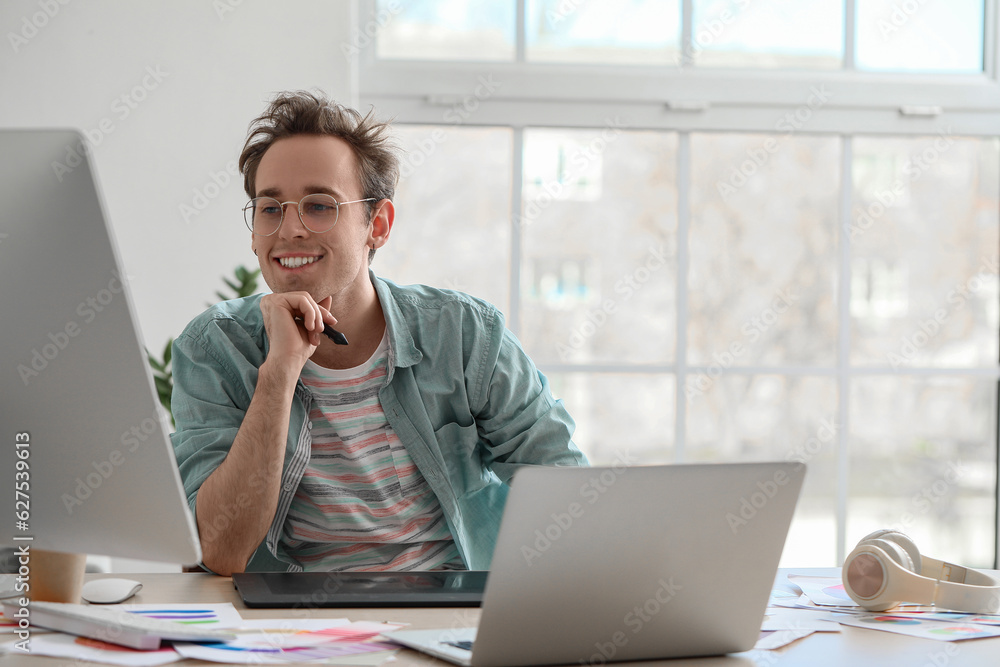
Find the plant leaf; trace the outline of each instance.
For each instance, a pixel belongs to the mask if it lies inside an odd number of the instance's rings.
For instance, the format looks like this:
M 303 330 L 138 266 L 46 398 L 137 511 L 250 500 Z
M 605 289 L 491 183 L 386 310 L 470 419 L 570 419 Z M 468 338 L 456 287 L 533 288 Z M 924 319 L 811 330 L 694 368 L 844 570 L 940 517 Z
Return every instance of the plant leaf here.
M 157 376 L 159 377 L 154 377 L 154 383 L 162 398 L 164 394 L 169 397 L 172 393 L 172 383 L 167 380 L 166 378 Z

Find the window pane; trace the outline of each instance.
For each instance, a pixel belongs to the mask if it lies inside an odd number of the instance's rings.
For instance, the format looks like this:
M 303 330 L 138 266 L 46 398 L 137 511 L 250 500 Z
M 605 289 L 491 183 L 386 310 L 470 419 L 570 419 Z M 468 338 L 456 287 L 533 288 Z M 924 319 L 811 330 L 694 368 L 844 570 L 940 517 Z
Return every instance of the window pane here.
M 836 422 L 837 391 L 835 378 L 727 375 L 720 377 L 702 394 L 689 398 L 688 409 L 685 459 L 692 462 L 712 462 L 795 460 L 807 463 L 808 471 L 782 559 L 782 566 L 831 566 L 836 564 L 836 515 L 837 441 L 840 428 Z
M 562 400 L 577 424 L 573 440 L 587 455 L 593 465 L 608 465 L 624 462 L 635 464 L 668 463 L 674 461 L 675 377 L 667 374 L 554 373 L 547 375 L 554 395 Z
M 908 534 L 919 545 L 934 545 L 926 548 L 933 557 L 976 567 L 993 567 L 995 524 L 996 445 L 994 431 L 997 380 L 960 378 L 874 377 L 853 380 L 850 395 L 850 466 L 847 536 L 849 551 L 862 537 L 877 529 L 892 528 Z
M 394 125 L 395 135 L 404 153 L 401 162 L 401 175 L 395 198 L 396 218 L 388 244 L 377 252 L 372 269 L 392 280 L 401 283 L 415 282 L 467 292 L 485 299 L 506 311 L 509 305 L 510 207 L 512 132 L 505 128 L 484 128 Z
M 843 59 L 844 13 L 843 0 L 693 0 L 693 19 L 691 57 L 697 65 L 732 67 L 799 68 L 841 68 Z
M 856 65 L 858 69 L 867 70 L 981 72 L 983 67 L 984 3 L 980 0 L 927 0 L 904 2 L 897 0 L 858 0 L 856 11 Z
M 835 359 L 837 323 L 835 306 L 840 140 L 834 137 L 742 134 L 693 134 L 691 138 L 692 191 L 691 198 L 688 346 L 690 364 L 717 368 L 762 364 L 832 365 Z M 686 387 L 699 386 L 710 379 L 708 372 L 688 378 Z
M 515 56 L 516 3 L 480 0 L 378 0 L 375 21 L 377 25 L 377 57 L 385 59 L 513 61 Z
M 586 0 L 571 2 L 564 0 L 526 0 L 526 59 L 530 61 L 617 64 L 673 64 L 677 63 L 680 26 L 680 0 L 620 0 L 613 2 L 602 0 Z
M 524 131 L 523 209 L 520 221 L 523 244 L 522 277 L 522 340 L 535 361 L 552 363 L 595 362 L 649 364 L 669 362 L 674 356 L 676 320 L 676 134 L 622 131 L 612 124 L 602 130 L 565 130 L 529 129 Z
M 851 273 L 852 363 L 870 366 L 982 367 L 996 365 L 1000 326 L 998 271 L 1000 244 L 998 208 L 1000 145 L 996 139 L 960 138 L 943 134 L 930 137 L 904 138 L 859 137 L 854 140 L 852 222 L 848 231 L 852 257 Z

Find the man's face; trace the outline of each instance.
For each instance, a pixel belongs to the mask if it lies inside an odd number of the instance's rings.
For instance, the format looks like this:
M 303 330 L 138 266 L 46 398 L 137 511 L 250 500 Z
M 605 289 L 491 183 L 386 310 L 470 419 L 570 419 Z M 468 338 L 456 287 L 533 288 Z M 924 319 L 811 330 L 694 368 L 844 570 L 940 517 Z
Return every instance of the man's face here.
M 308 291 L 317 302 L 328 296 L 349 296 L 350 289 L 362 280 L 367 282 L 367 250 L 371 243 L 366 204 L 360 203 L 340 207 L 338 220 L 331 230 L 317 234 L 307 229 L 299 218 L 297 204 L 285 205 L 284 218 L 278 231 L 267 237 L 252 235 L 252 245 L 257 254 L 263 277 L 273 292 Z M 355 155 L 347 143 L 335 136 L 297 135 L 276 141 L 263 155 L 256 174 L 256 197 L 267 196 L 282 202 L 297 202 L 308 194 L 327 193 L 340 202 L 363 199 Z

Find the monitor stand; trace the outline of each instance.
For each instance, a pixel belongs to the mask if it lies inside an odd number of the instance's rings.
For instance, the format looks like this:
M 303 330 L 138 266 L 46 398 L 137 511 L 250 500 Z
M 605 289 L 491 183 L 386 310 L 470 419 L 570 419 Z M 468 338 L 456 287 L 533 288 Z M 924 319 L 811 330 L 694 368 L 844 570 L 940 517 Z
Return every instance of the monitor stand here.
M 29 570 L 29 589 L 26 594 L 31 600 L 38 601 L 81 603 L 81 593 L 86 565 L 86 554 L 66 553 L 30 548 L 27 566 Z

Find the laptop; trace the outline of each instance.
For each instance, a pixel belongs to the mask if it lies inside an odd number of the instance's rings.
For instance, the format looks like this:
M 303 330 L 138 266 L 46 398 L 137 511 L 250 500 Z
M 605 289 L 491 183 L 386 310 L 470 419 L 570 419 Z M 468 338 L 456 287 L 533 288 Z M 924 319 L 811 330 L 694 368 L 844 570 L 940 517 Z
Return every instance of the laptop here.
M 750 650 L 758 639 L 763 616 L 806 469 L 803 463 L 699 464 L 601 468 L 525 467 L 515 473 L 486 586 L 478 626 L 430 630 L 402 630 L 382 635 L 389 640 L 463 666 L 480 667 L 606 662 L 715 655 Z

